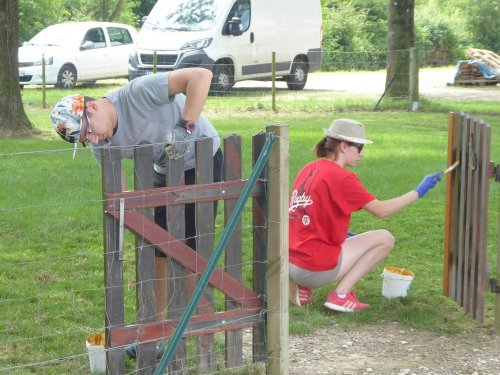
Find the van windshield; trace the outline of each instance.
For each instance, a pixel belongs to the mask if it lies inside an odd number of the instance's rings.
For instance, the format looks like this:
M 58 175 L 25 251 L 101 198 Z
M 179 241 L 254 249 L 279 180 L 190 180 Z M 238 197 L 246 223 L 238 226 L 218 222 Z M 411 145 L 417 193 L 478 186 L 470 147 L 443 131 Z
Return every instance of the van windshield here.
M 173 30 L 178 31 L 201 31 L 208 30 L 214 27 L 219 16 L 221 16 L 223 9 L 229 0 L 159 0 L 148 16 L 143 26 L 143 29 L 167 31 Z

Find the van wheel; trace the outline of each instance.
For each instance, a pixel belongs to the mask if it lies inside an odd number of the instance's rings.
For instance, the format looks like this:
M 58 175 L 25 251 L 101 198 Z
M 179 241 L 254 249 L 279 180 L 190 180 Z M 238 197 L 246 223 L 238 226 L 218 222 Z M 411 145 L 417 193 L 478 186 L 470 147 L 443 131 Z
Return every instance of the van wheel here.
M 77 76 L 76 69 L 73 67 L 69 65 L 64 65 L 61 69 L 58 75 L 56 86 L 58 88 L 68 89 L 72 89 L 75 87 L 77 80 Z
M 223 95 L 230 91 L 234 85 L 233 80 L 234 79 L 232 65 L 230 64 L 223 64 L 219 63 L 214 66 L 213 77 L 210 89 L 210 93 L 214 95 Z
M 292 64 L 291 74 L 286 76 L 285 80 L 286 80 L 287 85 L 290 90 L 301 90 L 304 88 L 307 81 L 308 73 L 308 67 L 306 63 L 302 61 L 297 61 Z

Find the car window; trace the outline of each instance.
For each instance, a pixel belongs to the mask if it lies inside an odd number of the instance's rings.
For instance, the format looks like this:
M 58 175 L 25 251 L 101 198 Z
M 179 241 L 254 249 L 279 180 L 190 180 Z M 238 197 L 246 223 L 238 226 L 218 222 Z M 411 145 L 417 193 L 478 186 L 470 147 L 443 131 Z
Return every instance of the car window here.
M 234 4 L 231 10 L 228 15 L 227 20 L 228 21 L 234 17 L 241 18 L 241 31 L 244 32 L 249 29 L 250 23 L 250 11 L 251 9 L 250 4 L 250 0 L 237 0 Z
M 107 28 L 108 32 L 111 46 L 117 46 L 121 45 L 132 44 L 133 40 L 130 33 L 128 29 L 117 27 L 109 27 Z
M 93 48 L 102 48 L 106 47 L 106 42 L 104 32 L 102 28 L 98 27 L 97 28 L 93 28 L 88 30 L 83 40 L 83 43 L 90 41 L 94 44 Z

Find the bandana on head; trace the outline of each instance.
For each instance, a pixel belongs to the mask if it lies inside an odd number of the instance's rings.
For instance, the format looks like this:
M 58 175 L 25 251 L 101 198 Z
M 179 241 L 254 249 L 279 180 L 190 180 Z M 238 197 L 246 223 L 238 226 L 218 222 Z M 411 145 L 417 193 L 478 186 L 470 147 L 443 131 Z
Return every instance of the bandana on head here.
M 61 99 L 56 105 L 50 116 L 55 131 L 66 141 L 72 143 L 78 143 L 80 135 L 80 131 L 82 123 L 83 112 L 85 107 L 84 99 L 83 95 L 76 94 L 67 96 Z

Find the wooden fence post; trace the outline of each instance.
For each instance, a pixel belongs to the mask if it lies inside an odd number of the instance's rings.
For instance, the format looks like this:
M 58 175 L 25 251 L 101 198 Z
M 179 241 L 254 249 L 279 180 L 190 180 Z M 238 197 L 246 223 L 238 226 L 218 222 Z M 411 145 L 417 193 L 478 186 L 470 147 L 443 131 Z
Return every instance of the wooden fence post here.
M 419 106 L 419 71 L 418 54 L 418 50 L 415 46 L 409 49 L 409 90 L 408 111 L 416 111 Z
M 288 375 L 288 363 L 289 359 L 288 344 L 288 325 L 289 321 L 288 308 L 288 199 L 289 176 L 288 163 L 289 139 L 289 130 L 287 125 L 272 125 L 267 127 L 267 132 L 275 135 L 278 139 L 269 158 L 268 171 L 269 180 L 268 185 L 268 247 L 267 300 L 267 348 L 268 360 L 267 373 L 274 375 Z

